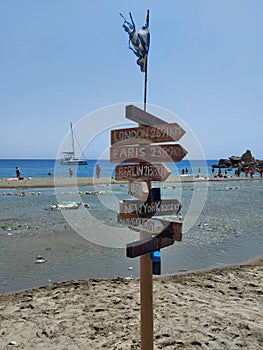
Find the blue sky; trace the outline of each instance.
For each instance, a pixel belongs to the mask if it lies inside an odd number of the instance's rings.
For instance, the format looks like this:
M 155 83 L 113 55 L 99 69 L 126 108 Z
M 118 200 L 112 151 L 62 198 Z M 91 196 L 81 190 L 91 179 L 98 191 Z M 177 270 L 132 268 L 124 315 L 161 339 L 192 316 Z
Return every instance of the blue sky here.
M 1 43 L 0 88 L 0 158 L 55 158 L 60 145 L 69 129 L 69 123 L 77 124 L 81 119 L 96 110 L 117 103 L 141 102 L 143 98 L 143 87 L 144 77 L 136 63 L 136 58 L 128 48 L 128 38 L 122 27 L 121 11 L 126 17 L 131 10 L 138 30 L 144 23 L 147 8 L 150 12 L 151 44 L 149 58 L 148 87 L 148 103 L 167 109 L 179 116 L 191 129 L 200 142 L 207 158 L 214 159 L 242 154 L 248 148 L 256 158 L 263 159 L 262 137 L 263 133 L 263 105 L 262 100 L 263 82 L 263 0 L 176 0 L 133 1 L 117 0 L 110 1 L 66 0 L 1 0 L 0 5 L 0 39 Z M 85 156 L 96 159 L 96 147 Z M 104 145 L 109 145 L 107 136 Z

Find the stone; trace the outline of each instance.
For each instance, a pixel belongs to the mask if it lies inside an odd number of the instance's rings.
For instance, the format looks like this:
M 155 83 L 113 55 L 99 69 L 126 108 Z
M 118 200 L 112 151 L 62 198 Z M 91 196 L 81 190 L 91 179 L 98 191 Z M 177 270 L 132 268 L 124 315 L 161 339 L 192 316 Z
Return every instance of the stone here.
M 219 162 L 219 167 L 226 167 L 231 166 L 231 163 L 229 159 L 220 159 Z
M 238 156 L 233 156 L 229 157 L 229 159 L 233 167 L 236 167 L 242 164 L 242 157 Z
M 17 345 L 17 342 L 15 340 L 11 340 L 9 343 L 9 345 Z
M 250 150 L 246 150 L 246 151 L 242 156 L 242 162 L 243 160 L 246 164 L 253 163 L 255 162 L 255 158 L 253 157 L 251 152 Z
M 246 150 L 246 151 L 241 157 L 239 156 L 230 156 L 229 159 L 220 159 L 218 163 L 219 164 L 212 165 L 212 168 L 230 168 L 228 169 L 235 168 L 239 168 L 243 171 L 246 166 L 252 167 L 255 171 L 259 171 L 260 168 L 263 167 L 263 160 L 256 160 L 253 156 L 251 151 L 250 150 Z

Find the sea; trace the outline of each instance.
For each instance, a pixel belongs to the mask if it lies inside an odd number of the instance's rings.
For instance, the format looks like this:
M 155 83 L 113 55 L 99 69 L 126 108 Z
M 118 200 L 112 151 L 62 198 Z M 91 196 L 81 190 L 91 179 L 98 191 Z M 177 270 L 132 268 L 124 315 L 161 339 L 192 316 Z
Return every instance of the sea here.
M 65 201 L 80 200 L 80 208 L 73 210 L 52 210 L 52 206 L 58 199 L 58 192 L 53 188 L 11 189 L 0 189 L 0 293 L 4 294 L 48 285 L 57 282 L 82 279 L 121 278 L 139 278 L 139 258 L 126 258 L 125 244 L 139 239 L 139 233 L 117 222 L 118 207 L 121 200 L 131 199 L 126 184 L 104 184 L 102 185 L 59 189 Z M 243 263 L 261 256 L 263 251 L 263 183 L 256 174 L 253 180 L 240 181 L 235 176 L 234 170 L 225 170 L 229 181 L 209 181 L 213 176 L 212 167 L 218 160 L 195 161 L 184 160 L 174 164 L 167 164 L 172 171 L 173 176 L 187 172 L 205 181 L 174 183 L 170 182 L 154 183 L 154 187 L 161 187 L 161 198 L 179 199 L 182 209 L 176 218 L 183 223 L 183 236 L 181 241 L 161 250 L 161 275 L 172 275 L 230 265 Z M 56 160 L 4 159 L 0 161 L 0 178 L 12 178 L 16 176 L 15 167 L 19 166 L 23 178 L 43 178 L 55 176 L 68 177 L 68 166 L 58 164 Z M 99 160 L 90 159 L 87 165 L 73 167 L 73 177 L 94 177 L 95 167 L 99 161 L 102 177 L 114 177 L 115 165 L 106 160 Z M 36 263 L 39 254 L 47 259 L 44 263 Z
M 67 177 L 69 166 L 60 164 L 59 160 L 49 159 L 0 159 L 0 178 L 9 178 L 16 177 L 16 167 L 20 168 L 21 177 L 28 178 L 45 178 L 50 176 Z M 183 160 L 178 163 L 170 163 L 169 167 L 172 171 L 173 176 L 180 174 L 187 169 L 189 174 L 199 173 L 212 175 L 212 165 L 218 163 L 218 160 L 210 160 L 206 161 L 196 160 Z M 115 173 L 115 164 L 111 164 L 109 160 L 103 160 L 89 159 L 86 166 L 70 166 L 73 170 L 74 176 L 83 177 L 91 177 L 95 176 L 95 168 L 97 163 L 99 163 L 101 168 L 101 177 L 114 177 Z

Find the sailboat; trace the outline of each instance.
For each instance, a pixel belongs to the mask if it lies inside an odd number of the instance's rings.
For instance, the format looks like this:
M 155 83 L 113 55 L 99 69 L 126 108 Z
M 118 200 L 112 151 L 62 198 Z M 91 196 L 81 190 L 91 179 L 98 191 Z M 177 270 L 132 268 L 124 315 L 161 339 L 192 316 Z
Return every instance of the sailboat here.
M 74 136 L 73 132 L 72 123 L 70 123 L 71 136 L 72 146 L 72 151 L 70 151 L 62 152 L 62 158 L 60 159 L 60 163 L 64 165 L 87 165 L 87 161 L 84 159 L 80 159 L 75 156 L 75 145 Z M 85 158 L 84 155 L 83 158 Z M 82 154 L 83 156 L 83 151 Z

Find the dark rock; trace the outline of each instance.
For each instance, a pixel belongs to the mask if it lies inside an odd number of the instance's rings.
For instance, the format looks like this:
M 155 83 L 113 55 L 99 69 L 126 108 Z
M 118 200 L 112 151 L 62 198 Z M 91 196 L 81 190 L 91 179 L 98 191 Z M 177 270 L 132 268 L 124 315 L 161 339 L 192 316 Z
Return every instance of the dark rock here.
M 103 312 L 105 310 L 102 308 L 97 308 L 96 307 L 95 312 Z
M 251 152 L 250 150 L 246 150 L 246 151 L 242 156 L 242 161 L 247 164 L 255 162 L 255 158 L 253 157 Z
M 232 156 L 230 157 L 229 158 L 229 159 L 233 167 L 237 167 L 241 165 L 242 163 L 242 157 L 236 156 Z
M 227 168 L 231 166 L 232 164 L 229 159 L 220 159 L 219 162 L 218 167 L 223 168 Z
M 250 150 L 246 150 L 246 151 L 241 157 L 239 156 L 230 156 L 229 159 L 220 159 L 218 164 L 212 165 L 212 168 L 230 168 L 228 169 L 234 168 L 238 168 L 244 171 L 245 167 L 249 167 L 254 169 L 255 171 L 259 171 L 259 169 L 263 167 L 263 160 L 256 160 L 253 156 Z
M 198 341 L 192 341 L 191 344 L 192 345 L 200 346 L 201 348 L 202 344 L 202 343 Z

